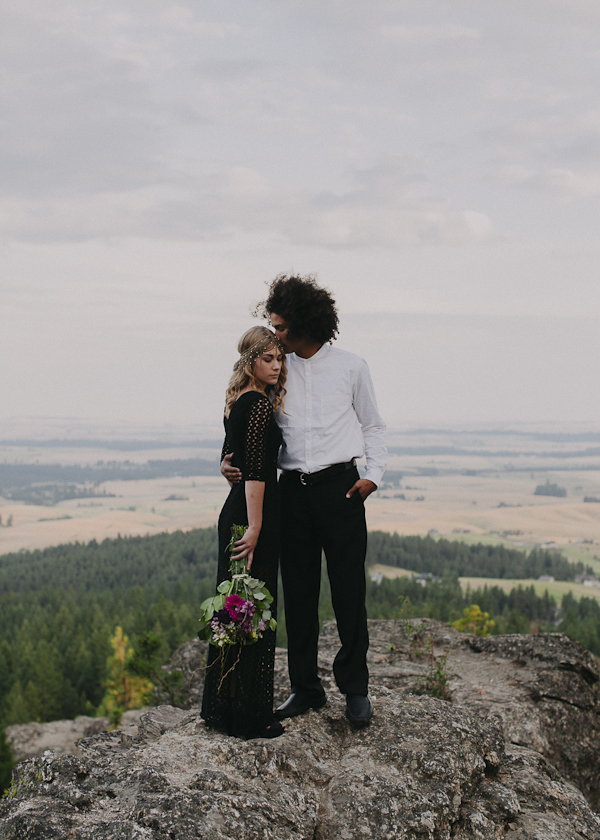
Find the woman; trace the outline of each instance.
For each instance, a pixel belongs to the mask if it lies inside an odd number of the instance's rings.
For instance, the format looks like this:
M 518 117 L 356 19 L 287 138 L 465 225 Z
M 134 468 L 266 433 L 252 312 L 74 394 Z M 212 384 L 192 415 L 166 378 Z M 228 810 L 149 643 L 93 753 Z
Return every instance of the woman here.
M 277 482 L 277 458 L 282 436 L 273 416 L 273 408 L 283 407 L 286 373 L 283 350 L 276 336 L 265 327 L 253 327 L 242 336 L 238 345 L 239 356 L 227 389 L 224 421 L 226 433 L 222 456 L 233 453 L 232 463 L 242 470 L 242 482 L 230 485 L 231 490 L 219 517 L 219 556 L 217 585 L 229 577 L 229 546 L 232 524 L 249 525 L 245 535 L 235 543 L 235 558 L 247 558 L 247 567 L 254 577 L 264 581 L 274 598 L 271 610 L 275 618 L 279 547 L 279 520 Z M 210 646 L 201 714 L 207 725 L 241 738 L 276 737 L 284 733 L 283 727 L 273 717 L 273 687 L 275 632 L 267 629 L 262 638 L 252 645 L 242 646 L 238 663 L 230 670 L 237 657 L 237 649 Z M 227 673 L 221 684 L 221 673 Z

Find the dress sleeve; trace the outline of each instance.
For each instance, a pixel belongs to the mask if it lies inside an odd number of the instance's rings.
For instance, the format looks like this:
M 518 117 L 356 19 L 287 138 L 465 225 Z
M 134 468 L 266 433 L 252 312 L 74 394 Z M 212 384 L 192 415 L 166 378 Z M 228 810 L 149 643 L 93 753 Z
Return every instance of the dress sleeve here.
M 220 461 L 222 462 L 224 458 L 232 452 L 228 439 L 226 437 L 223 444 Z
M 265 398 L 259 398 L 253 403 L 248 414 L 248 420 L 246 429 L 244 479 L 248 481 L 265 481 L 266 465 L 266 442 L 269 422 L 273 414 L 272 404 Z

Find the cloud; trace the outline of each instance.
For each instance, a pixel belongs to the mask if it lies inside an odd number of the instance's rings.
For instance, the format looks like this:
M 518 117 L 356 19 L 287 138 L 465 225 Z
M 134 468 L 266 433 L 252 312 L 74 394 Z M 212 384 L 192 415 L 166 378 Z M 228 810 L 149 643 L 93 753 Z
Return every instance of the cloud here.
M 500 178 L 519 187 L 554 195 L 560 199 L 589 198 L 600 194 L 600 112 L 595 108 L 574 112 L 572 105 L 567 107 L 567 112 L 556 112 L 524 121 L 514 125 L 504 134 L 502 156 L 506 159 L 512 157 L 514 161 L 498 166 L 498 174 Z
M 286 229 L 291 240 L 336 247 L 349 247 L 376 246 L 391 247 L 422 242 L 448 242 L 467 241 L 488 236 L 492 225 L 485 215 L 456 208 L 449 200 L 435 195 L 431 181 L 425 175 L 418 159 L 399 156 L 391 156 L 376 166 L 355 174 L 356 187 L 341 195 L 323 193 L 313 198 L 305 209 L 304 219 L 294 219 L 295 225 Z
M 435 195 L 431 183 L 422 170 L 418 159 L 391 155 L 375 167 L 352 173 L 353 187 L 339 194 L 304 190 L 276 182 L 255 168 L 238 166 L 210 175 L 200 176 L 187 186 L 147 188 L 28 198 L 13 196 L 0 201 L 0 227 L 7 236 L 42 241 L 119 236 L 149 236 L 163 238 L 221 239 L 239 232 L 272 232 L 289 243 L 330 247 L 391 247 L 422 242 L 465 242 L 486 239 L 492 232 L 492 223 L 484 212 L 456 207 L 449 200 Z
M 238 232 L 274 235 L 280 242 L 332 248 L 402 247 L 421 243 L 470 243 L 493 238 L 497 220 L 494 189 L 507 190 L 518 203 L 525 189 L 560 198 L 596 196 L 600 155 L 600 113 L 586 84 L 595 65 L 588 29 L 567 26 L 570 12 L 556 0 L 548 18 L 537 0 L 522 8 L 509 1 L 508 12 L 467 0 L 445 5 L 431 0 L 407 4 L 401 13 L 382 0 L 368 8 L 351 1 L 343 14 L 336 1 L 285 4 L 277 9 L 254 1 L 216 5 L 164 0 L 111 0 L 84 8 L 74 0 L 20 3 L 8 0 L 9 11 L 2 34 L 4 134 L 0 226 L 4 239 L 75 241 L 91 237 L 144 236 L 222 241 Z M 575 19 L 589 23 L 590 4 L 576 3 Z
M 157 160 L 157 151 L 164 142 L 163 129 L 156 117 L 151 86 L 142 71 L 149 60 L 142 48 L 115 31 L 106 45 L 98 33 L 94 38 L 89 26 L 77 28 L 74 21 L 40 20 L 24 13 L 10 15 L 2 37 L 2 73 L 4 81 L 0 94 L 5 124 L 1 142 L 2 162 L 1 176 L 5 193 L 42 196 L 49 191 L 80 192 L 125 188 L 166 177 L 169 167 Z
M 561 168 L 551 168 L 544 170 L 538 170 L 515 166 L 502 168 L 501 173 L 506 179 L 533 190 L 549 193 L 553 193 L 562 198 L 571 200 L 594 197 L 600 195 L 600 168 L 573 170 Z
M 442 25 L 383 26 L 380 31 L 384 39 L 395 41 L 412 42 L 422 44 L 428 44 L 443 41 L 450 41 L 458 39 L 476 39 L 481 37 L 481 33 L 478 29 L 454 24 L 446 24 Z
M 237 81 L 241 79 L 247 79 L 248 76 L 265 68 L 265 62 L 253 59 L 210 59 L 212 60 L 198 61 L 195 68 L 200 76 L 205 79 L 215 80 L 221 82 Z

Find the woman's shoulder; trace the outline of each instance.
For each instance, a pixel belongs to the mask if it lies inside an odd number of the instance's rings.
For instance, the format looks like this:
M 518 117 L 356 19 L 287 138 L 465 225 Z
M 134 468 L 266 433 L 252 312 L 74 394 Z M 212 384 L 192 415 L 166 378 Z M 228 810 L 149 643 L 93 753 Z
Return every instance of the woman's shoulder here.
M 236 410 L 244 412 L 249 411 L 254 408 L 267 411 L 272 412 L 272 405 L 270 400 L 265 394 L 254 390 L 250 390 L 243 393 L 238 397 L 232 408 L 232 412 Z

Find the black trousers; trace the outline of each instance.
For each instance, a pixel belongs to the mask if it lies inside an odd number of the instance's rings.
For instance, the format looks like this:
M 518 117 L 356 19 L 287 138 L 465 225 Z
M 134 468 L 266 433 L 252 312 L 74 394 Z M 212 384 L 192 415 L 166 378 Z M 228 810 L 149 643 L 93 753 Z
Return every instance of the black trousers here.
M 367 695 L 368 691 L 368 674 L 366 656 L 369 644 L 365 600 L 365 581 L 366 527 L 364 503 L 357 491 L 349 500 L 345 494 L 360 476 L 355 467 L 313 486 L 303 486 L 296 475 L 283 473 L 280 479 L 281 501 L 281 569 L 284 592 L 290 680 L 293 692 L 318 693 L 323 691 L 317 672 L 318 637 L 319 633 L 318 608 L 321 574 L 321 557 L 324 549 L 341 648 L 335 658 L 333 667 L 336 683 L 343 694 Z

